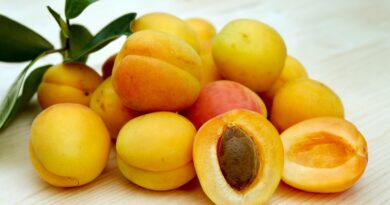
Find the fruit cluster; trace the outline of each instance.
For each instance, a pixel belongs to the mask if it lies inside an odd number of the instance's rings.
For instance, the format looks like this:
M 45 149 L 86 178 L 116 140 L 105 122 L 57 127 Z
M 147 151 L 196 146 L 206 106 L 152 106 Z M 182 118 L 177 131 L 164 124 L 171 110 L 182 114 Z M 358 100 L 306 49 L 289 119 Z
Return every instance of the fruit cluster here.
M 273 28 L 256 20 L 241 19 L 230 22 L 217 34 L 213 25 L 203 19 L 189 19 L 184 21 L 172 15 L 164 13 L 149 13 L 135 20 L 131 25 L 134 34 L 128 37 L 120 51 L 109 58 L 103 66 L 103 79 L 94 71 L 85 65 L 73 63 L 57 65 L 47 71 L 38 90 L 38 98 L 43 110 L 33 122 L 30 143 L 30 154 L 34 167 L 43 179 L 54 186 L 69 187 L 83 185 L 95 179 L 102 171 L 107 163 L 111 140 L 116 141 L 116 151 L 117 165 L 124 176 L 133 183 L 150 190 L 171 190 L 181 186 L 197 176 L 206 195 L 217 204 L 257 204 L 265 202 L 273 193 L 281 180 L 295 188 L 311 192 L 324 193 L 340 192 L 352 186 L 364 172 L 368 160 L 366 141 L 354 125 L 344 119 L 344 108 L 338 96 L 328 87 L 317 81 L 309 79 L 304 67 L 295 58 L 288 56 L 283 39 Z

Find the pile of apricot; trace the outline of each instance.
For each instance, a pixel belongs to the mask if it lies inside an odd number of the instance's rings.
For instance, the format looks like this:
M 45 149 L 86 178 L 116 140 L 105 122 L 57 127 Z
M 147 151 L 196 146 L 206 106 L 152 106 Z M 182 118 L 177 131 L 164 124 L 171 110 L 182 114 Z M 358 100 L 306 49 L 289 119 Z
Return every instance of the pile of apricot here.
M 281 36 L 272 27 L 253 19 L 241 19 L 230 22 L 218 32 L 210 22 L 198 18 L 183 20 L 167 13 L 150 13 L 138 18 L 130 25 L 134 33 L 127 38 L 119 52 L 107 59 L 102 68 L 103 77 L 86 65 L 74 63 L 55 65 L 47 71 L 38 90 L 38 98 L 43 110 L 32 123 L 30 143 L 30 156 L 36 170 L 43 179 L 54 186 L 70 187 L 83 185 L 97 178 L 106 165 L 110 151 L 110 144 L 115 142 L 117 165 L 126 179 L 143 188 L 162 191 L 175 189 L 185 184 L 197 176 L 206 195 L 216 204 L 261 204 L 271 197 L 281 180 L 291 186 L 308 192 L 329 193 L 344 191 L 354 185 L 364 172 L 368 161 L 366 141 L 354 125 L 344 119 L 344 109 L 340 98 L 327 86 L 315 80 L 310 79 L 303 65 L 295 58 L 287 54 L 286 46 Z

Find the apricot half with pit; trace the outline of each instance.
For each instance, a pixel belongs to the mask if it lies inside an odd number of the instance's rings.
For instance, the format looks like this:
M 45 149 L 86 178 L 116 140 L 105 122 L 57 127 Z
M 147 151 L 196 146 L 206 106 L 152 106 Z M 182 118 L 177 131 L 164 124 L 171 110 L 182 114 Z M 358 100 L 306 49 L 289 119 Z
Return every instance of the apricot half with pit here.
M 366 167 L 368 160 L 367 145 L 365 139 L 353 124 L 343 119 L 332 117 L 321 117 L 303 121 L 291 127 L 283 132 L 281 136 L 285 151 L 285 158 L 283 177 L 283 181 L 291 186 L 305 191 L 323 193 L 331 193 L 343 191 L 353 186 L 362 175 Z
M 117 139 L 117 160 L 119 169 L 125 177 L 134 183 L 142 187 L 153 190 L 169 190 L 177 188 L 183 185 L 189 181 L 195 176 L 195 172 L 192 160 L 192 146 L 196 130 L 192 123 L 184 117 L 178 114 L 169 112 L 156 112 L 140 116 L 129 121 L 121 130 Z
M 206 194 L 214 203 L 227 205 L 232 204 L 260 204 L 265 202 L 273 193 L 277 187 L 281 178 L 283 167 L 283 147 L 278 132 L 266 118 L 258 113 L 252 111 L 241 109 L 237 109 L 225 113 L 214 118 L 204 124 L 200 129 L 195 137 L 193 155 L 196 172 L 203 190 Z

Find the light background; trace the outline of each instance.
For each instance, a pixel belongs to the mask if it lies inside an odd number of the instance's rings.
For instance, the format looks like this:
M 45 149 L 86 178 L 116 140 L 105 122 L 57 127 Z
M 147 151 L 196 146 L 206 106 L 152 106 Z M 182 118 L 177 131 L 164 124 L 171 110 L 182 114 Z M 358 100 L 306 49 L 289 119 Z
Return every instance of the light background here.
M 182 18 L 195 17 L 203 17 L 214 23 L 218 29 L 233 19 L 242 18 L 255 18 L 268 24 L 278 30 L 285 40 L 289 53 L 299 59 L 306 67 L 310 76 L 326 84 L 334 90 L 342 99 L 346 110 L 346 118 L 355 123 L 368 140 L 369 150 L 369 165 L 362 179 L 349 191 L 335 195 L 318 195 L 297 191 L 282 184 L 270 201 L 271 204 L 294 204 L 318 202 L 332 204 L 336 203 L 349 204 L 379 204 L 390 203 L 390 133 L 390 40 L 390 1 L 382 0 L 366 1 L 362 0 L 350 1 L 325 0 L 321 1 L 297 0 L 293 1 L 217 0 L 212 1 L 200 0 L 173 0 L 167 1 L 146 0 L 142 1 L 120 0 L 102 0 L 90 6 L 80 17 L 72 21 L 86 25 L 93 34 L 116 17 L 129 12 L 137 12 L 139 16 L 147 12 L 162 11 L 172 13 Z M 0 204 L 13 204 L 45 202 L 49 203 L 62 202 L 100 203 L 157 204 L 205 204 L 210 203 L 196 184 L 175 192 L 157 193 L 142 190 L 126 182 L 121 176 L 112 160 L 103 175 L 92 184 L 79 189 L 65 190 L 53 188 L 42 182 L 33 171 L 28 158 L 27 147 L 30 123 L 39 110 L 35 100 L 8 129 L 0 133 Z M 0 0 L 0 13 L 20 22 L 36 31 L 53 43 L 55 47 L 59 48 L 58 27 L 46 9 L 46 5 L 50 5 L 55 10 L 63 13 L 64 1 L 54 0 Z M 12 64 L 0 63 L 0 100 L 4 97 L 7 89 L 26 63 Z M 88 64 L 100 72 L 101 64 L 112 54 L 118 51 L 125 38 L 122 38 L 90 56 Z M 40 61 L 35 67 L 49 63 L 58 63 L 61 59 L 59 55 L 52 55 Z

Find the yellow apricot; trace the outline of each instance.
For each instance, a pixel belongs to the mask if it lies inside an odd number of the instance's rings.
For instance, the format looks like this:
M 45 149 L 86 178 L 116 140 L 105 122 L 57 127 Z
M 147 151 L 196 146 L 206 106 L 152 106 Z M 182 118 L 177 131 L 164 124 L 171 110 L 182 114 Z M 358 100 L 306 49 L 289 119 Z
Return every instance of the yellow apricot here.
M 139 113 L 124 106 L 121 102 L 118 96 L 114 90 L 112 84 L 111 76 L 109 77 L 98 87 L 92 95 L 90 105 L 91 109 L 95 111 L 102 118 L 106 125 L 110 133 L 111 138 L 116 139 L 119 132 L 123 125 L 133 118 L 139 115 Z
M 340 98 L 327 86 L 317 81 L 306 78 L 301 78 L 299 79 L 291 80 L 281 87 L 277 93 L 273 101 L 270 119 L 273 124 L 280 132 L 297 123 L 304 120 L 316 117 L 329 116 L 343 118 L 344 116 L 344 109 Z
M 209 41 L 209 40 L 213 39 L 216 34 L 216 30 L 213 24 L 206 20 L 201 18 L 188 18 L 190 19 L 186 19 L 185 21 L 191 28 L 195 33 L 201 45 L 205 42 Z
M 99 86 L 102 81 L 101 77 L 91 68 L 83 64 L 77 63 L 68 63 L 64 64 L 60 64 L 53 66 L 47 70 L 39 87 L 37 93 L 39 102 L 42 108 L 46 108 L 52 105 L 59 103 L 77 103 L 82 104 L 88 106 L 91 96 L 95 89 Z
M 289 55 L 290 56 L 287 56 L 285 64 L 283 69 L 279 77 L 269 90 L 266 91 L 261 93 L 260 94 L 261 97 L 266 104 L 268 109 L 271 110 L 272 102 L 274 97 L 279 89 L 288 81 L 294 79 L 301 78 L 305 78 L 309 77 L 304 67 L 298 60 L 293 57 Z
M 34 120 L 31 127 L 30 150 L 30 158 L 35 169 L 42 179 L 55 186 L 64 187 L 69 187 L 80 186 L 90 182 L 96 178 L 102 171 L 106 165 L 108 159 L 110 148 L 110 136 L 102 120 L 97 114 L 87 107 L 79 104 L 69 103 L 62 103 L 51 106 L 40 113 Z
M 217 35 L 214 42 L 212 51 L 214 60 L 218 68 L 220 73 L 224 79 L 236 81 L 248 87 L 256 92 L 262 92 L 268 90 L 277 79 L 282 71 L 286 57 L 286 47 L 282 38 L 272 27 L 258 21 L 249 19 L 238 19 L 227 24 L 223 28 Z
M 140 17 L 133 22 L 131 26 L 133 32 L 137 32 L 143 30 L 148 30 L 150 29 L 162 31 L 176 36 L 187 42 L 195 51 L 199 53 L 200 49 L 200 45 L 196 36 L 193 30 L 181 19 L 173 15 L 167 13 L 157 12 L 146 14 Z
M 192 148 L 194 137 L 196 130 L 190 121 L 178 114 L 169 112 L 156 112 L 137 117 L 129 121 L 121 130 L 118 137 L 116 146 L 117 152 L 117 159 L 120 171 L 131 181 L 142 187 L 154 190 L 168 190 L 176 188 L 186 183 L 196 175 L 192 163 Z

